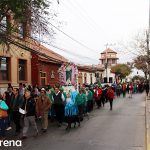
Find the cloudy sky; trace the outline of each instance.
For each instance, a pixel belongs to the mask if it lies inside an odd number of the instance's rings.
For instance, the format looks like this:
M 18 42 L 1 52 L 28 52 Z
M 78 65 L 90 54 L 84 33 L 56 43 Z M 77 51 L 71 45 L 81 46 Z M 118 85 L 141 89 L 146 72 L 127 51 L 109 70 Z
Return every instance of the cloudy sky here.
M 135 36 L 139 31 L 143 31 L 148 28 L 149 8 L 149 0 L 59 0 L 59 4 L 53 0 L 53 8 L 58 14 L 57 20 L 61 20 L 62 24 L 59 31 L 54 28 L 55 32 L 56 32 L 55 39 L 52 44 L 58 48 L 51 47 L 51 49 L 59 53 L 73 61 L 77 63 L 90 64 L 95 64 L 99 63 L 100 53 L 106 48 L 106 44 L 108 43 L 108 47 L 112 48 L 118 52 L 119 62 L 124 62 L 132 60 L 135 55 L 133 55 L 133 50 L 132 52 L 124 47 L 120 50 L 118 50 L 120 46 L 124 45 L 128 45 L 128 44 Z M 52 21 L 52 24 L 57 27 L 56 23 Z M 64 33 L 72 37 L 70 38 L 64 34 Z

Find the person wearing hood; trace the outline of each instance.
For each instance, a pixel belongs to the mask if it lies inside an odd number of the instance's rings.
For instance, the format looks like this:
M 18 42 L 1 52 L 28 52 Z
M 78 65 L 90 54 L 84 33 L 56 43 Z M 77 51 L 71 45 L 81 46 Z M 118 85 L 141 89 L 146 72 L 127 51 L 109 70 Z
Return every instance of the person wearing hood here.
M 43 87 L 41 90 L 41 94 L 38 99 L 36 103 L 36 111 L 38 116 L 41 116 L 42 120 L 42 128 L 43 132 L 46 132 L 48 127 L 48 114 L 49 110 L 51 107 L 52 103 L 48 96 L 46 96 L 46 91 Z

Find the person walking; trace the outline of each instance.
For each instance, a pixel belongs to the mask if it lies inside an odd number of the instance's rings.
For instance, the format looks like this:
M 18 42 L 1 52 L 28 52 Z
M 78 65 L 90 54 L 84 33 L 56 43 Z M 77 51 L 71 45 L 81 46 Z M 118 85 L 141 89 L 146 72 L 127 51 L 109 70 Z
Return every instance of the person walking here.
M 12 97 L 11 101 L 11 105 L 12 117 L 14 122 L 16 126 L 16 133 L 19 133 L 21 129 L 20 121 L 21 117 L 21 115 L 19 111 L 19 108 L 21 108 L 23 104 L 24 99 L 23 98 L 20 94 L 19 96 L 19 89 L 18 88 L 14 88 L 13 92 L 14 94 Z
M 7 127 L 6 131 L 7 130 L 11 130 L 12 129 L 11 124 L 12 117 L 11 110 L 11 100 L 14 94 L 13 93 L 13 88 L 14 87 L 10 86 L 6 89 L 8 90 L 4 93 L 3 97 L 8 107 L 7 113 L 8 113 Z
M 86 89 L 87 103 L 87 112 L 90 113 L 88 112 L 92 111 L 93 107 L 93 93 L 89 90 L 88 86 Z
M 145 85 L 146 94 L 148 97 L 149 91 L 149 85 L 148 81 Z
M 8 107 L 6 103 L 5 102 L 4 100 L 3 102 L 3 97 L 0 93 L 0 140 L 5 140 L 6 138 L 6 132 L 7 122 L 6 124 L 8 115 L 7 113 Z
M 101 98 L 100 100 L 102 93 L 102 89 L 100 87 L 99 88 L 97 84 L 94 91 L 94 98 L 96 103 L 98 107 L 98 110 L 101 106 Z
M 79 118 L 81 122 L 83 119 L 84 107 L 86 103 L 86 95 L 84 94 L 84 90 L 79 90 L 79 92 L 76 97 L 75 99 L 75 103 L 78 109 L 79 113 Z
M 121 91 L 121 86 L 118 82 L 116 89 L 116 93 L 117 97 L 120 97 Z
M 46 96 L 46 91 L 43 87 L 41 90 L 41 94 L 38 99 L 36 103 L 36 111 L 38 116 L 41 117 L 42 121 L 42 131 L 45 132 L 47 131 L 48 125 L 48 114 L 49 110 L 51 107 L 52 103 L 48 96 Z
M 126 86 L 125 82 L 122 86 L 123 97 L 125 98 L 126 96 Z
M 35 131 L 35 136 L 39 135 L 38 134 L 38 131 L 37 126 L 35 120 L 36 111 L 35 110 L 35 101 L 33 97 L 31 97 L 31 92 L 29 90 L 25 90 L 25 99 L 23 104 L 22 109 L 24 113 L 23 112 L 24 118 L 24 122 L 23 135 L 21 139 L 26 139 L 27 137 L 27 132 L 29 128 L 29 125 L 31 125 Z
M 129 95 L 129 86 L 130 86 L 128 82 L 127 87 L 127 91 Z
M 51 88 L 50 90 L 49 97 L 50 101 L 51 99 L 52 104 L 51 109 L 49 111 L 49 115 L 51 119 L 52 123 L 54 121 L 55 115 L 54 101 L 53 94 L 55 93 L 54 88 Z
M 109 87 L 107 94 L 108 94 L 108 99 L 110 103 L 110 109 L 111 111 L 113 107 L 113 103 L 114 95 L 115 95 L 113 90 L 112 87 Z
M 132 98 L 133 90 L 133 85 L 134 84 L 130 83 L 129 88 L 129 98 Z
M 54 103 L 54 107 L 56 115 L 56 118 L 58 122 L 58 127 L 61 127 L 62 124 L 64 119 L 64 111 L 65 105 L 64 107 L 65 102 L 65 98 L 62 92 L 60 92 L 60 91 L 56 86 L 55 91 L 53 95 Z
M 103 107 L 104 107 L 106 99 L 105 94 L 105 87 L 104 89 L 103 87 L 102 92 L 101 99 L 100 97 Z

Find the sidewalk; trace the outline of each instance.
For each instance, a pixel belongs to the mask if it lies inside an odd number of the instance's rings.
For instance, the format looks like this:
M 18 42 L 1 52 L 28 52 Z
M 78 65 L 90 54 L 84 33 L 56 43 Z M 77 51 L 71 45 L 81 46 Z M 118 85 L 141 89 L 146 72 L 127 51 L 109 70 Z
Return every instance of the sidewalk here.
M 146 139 L 146 150 L 150 150 L 150 97 L 146 97 L 146 102 L 145 115 L 146 113 L 145 122 L 145 127 L 146 129 L 145 131 L 146 135 L 145 133 Z

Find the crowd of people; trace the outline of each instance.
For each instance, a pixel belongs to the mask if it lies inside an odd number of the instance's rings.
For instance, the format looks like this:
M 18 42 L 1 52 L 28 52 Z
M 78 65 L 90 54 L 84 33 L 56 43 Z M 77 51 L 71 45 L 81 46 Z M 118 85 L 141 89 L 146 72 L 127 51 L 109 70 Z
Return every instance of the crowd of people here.
M 147 95 L 149 91 L 149 87 L 148 83 L 126 83 L 112 84 L 110 87 L 108 84 L 102 87 L 103 86 L 96 84 L 91 86 L 87 86 L 78 87 L 78 89 L 70 90 L 67 94 L 62 87 L 58 86 L 51 88 L 42 88 L 40 89 L 36 86 L 27 86 L 24 84 L 20 83 L 19 88 L 15 88 L 8 84 L 7 91 L 0 95 L 0 138 L 5 140 L 6 136 L 6 132 L 9 132 L 9 130 L 13 130 L 12 125 L 13 123 L 15 126 L 15 135 L 22 133 L 21 139 L 27 138 L 27 133 L 31 125 L 35 132 L 34 136 L 38 136 L 39 132 L 36 121 L 37 118 L 41 118 L 41 129 L 43 133 L 47 132 L 49 120 L 48 122 L 49 117 L 53 121 L 57 121 L 59 127 L 61 127 L 63 122 L 69 123 L 66 129 L 71 129 L 71 123 L 74 123 L 74 125 L 78 122 L 80 127 L 80 122 L 85 118 L 83 117 L 87 115 L 93 110 L 95 103 L 98 109 L 105 106 L 105 103 L 110 102 L 110 112 L 113 108 L 113 99 L 116 97 L 120 97 L 121 93 L 125 98 L 127 92 L 131 99 L 133 93 L 142 93 L 146 88 Z M 20 125 L 21 119 L 23 120 L 23 126 Z

